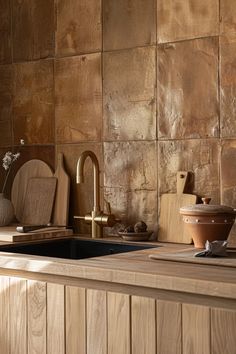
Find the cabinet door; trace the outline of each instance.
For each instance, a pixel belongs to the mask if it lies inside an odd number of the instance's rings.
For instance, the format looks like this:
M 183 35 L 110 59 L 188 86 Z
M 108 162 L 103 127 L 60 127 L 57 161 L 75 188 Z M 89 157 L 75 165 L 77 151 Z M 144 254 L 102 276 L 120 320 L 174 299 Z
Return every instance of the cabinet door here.
M 155 308 L 155 300 L 150 298 L 136 296 L 132 296 L 131 303 L 131 313 L 132 323 L 131 327 L 132 345 L 132 354 L 156 354 L 156 331 Z
M 47 345 L 46 340 L 47 340 L 46 331 L 47 326 L 46 323 L 46 283 L 32 280 L 27 280 L 27 304 L 28 310 L 27 308 L 28 330 L 28 353 L 33 354 L 46 354 L 46 349 Z
M 157 300 L 157 311 L 156 315 L 157 325 L 157 354 L 182 354 L 182 315 L 181 310 L 182 312 L 182 307 L 180 303 L 173 302 L 169 301 Z
M 130 295 L 108 292 L 107 294 L 107 314 L 108 344 L 108 354 L 130 354 Z
M 236 311 L 223 309 L 214 309 L 214 307 L 211 311 L 211 340 L 212 354 L 236 354 Z
M 58 284 L 54 284 L 48 283 L 47 286 L 47 354 L 65 354 L 65 328 L 64 307 L 64 285 Z
M 183 354 L 210 354 L 210 311 L 209 307 L 191 304 L 182 304 L 182 317 L 183 349 Z

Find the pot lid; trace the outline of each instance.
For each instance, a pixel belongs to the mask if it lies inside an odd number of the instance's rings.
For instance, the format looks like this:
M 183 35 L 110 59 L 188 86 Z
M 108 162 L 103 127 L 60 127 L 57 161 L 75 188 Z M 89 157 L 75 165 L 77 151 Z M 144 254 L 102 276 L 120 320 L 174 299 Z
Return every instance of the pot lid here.
M 231 207 L 223 205 L 211 205 L 207 203 L 209 203 L 211 199 L 209 198 L 202 198 L 203 204 L 188 205 L 180 208 L 180 212 L 181 214 L 194 215 L 209 215 L 228 214 L 236 214 L 236 210 Z

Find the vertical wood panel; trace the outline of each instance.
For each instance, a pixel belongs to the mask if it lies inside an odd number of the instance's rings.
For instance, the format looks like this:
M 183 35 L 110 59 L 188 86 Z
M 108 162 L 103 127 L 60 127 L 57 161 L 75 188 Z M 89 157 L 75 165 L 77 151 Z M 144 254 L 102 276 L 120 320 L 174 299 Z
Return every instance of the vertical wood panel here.
M 158 300 L 157 303 L 157 353 L 166 354 L 181 354 L 182 352 L 181 324 L 181 304 L 172 302 Z
M 132 338 L 132 354 L 156 354 L 156 332 L 155 309 L 155 301 L 156 300 L 142 297 L 132 296 L 131 316 Z
M 27 281 L 19 278 L 10 278 L 10 335 L 11 339 L 10 344 L 10 354 L 23 354 L 27 353 L 27 325 L 26 321 L 27 317 Z
M 107 301 L 108 307 L 107 311 L 108 317 L 108 354 L 130 354 L 130 296 L 122 294 L 114 293 L 107 293 Z
M 65 354 L 65 342 L 64 319 L 64 286 L 62 285 L 48 283 L 47 286 L 47 354 Z
M 210 311 L 208 307 L 201 306 L 188 304 L 182 304 L 182 312 L 183 334 L 183 354 L 210 354 Z
M 0 351 L 5 354 L 9 354 L 10 353 L 9 334 L 9 278 L 7 277 L 1 276 L 0 279 Z
M 85 289 L 80 288 L 71 286 L 67 286 L 66 289 L 66 354 L 80 354 L 78 353 L 85 354 L 86 352 L 86 297 L 85 299 L 86 294 Z
M 106 322 L 107 318 L 106 313 L 106 292 L 98 290 L 90 290 L 90 288 L 87 292 L 87 354 L 107 354 L 107 329 Z
M 32 280 L 28 280 L 27 283 L 28 305 L 28 354 L 46 354 L 46 283 Z
M 211 336 L 212 354 L 232 354 L 236 353 L 236 311 L 227 310 L 223 309 L 212 309 L 211 316 Z

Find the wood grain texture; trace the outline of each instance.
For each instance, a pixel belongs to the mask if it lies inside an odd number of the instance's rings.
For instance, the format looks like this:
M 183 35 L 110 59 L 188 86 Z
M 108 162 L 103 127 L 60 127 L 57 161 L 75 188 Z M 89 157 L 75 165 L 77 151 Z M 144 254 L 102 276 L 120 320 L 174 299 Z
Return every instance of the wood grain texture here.
M 23 212 L 23 207 L 27 189 L 27 185 L 30 178 L 37 177 L 52 177 L 53 174 L 51 168 L 44 162 L 40 160 L 36 159 L 32 159 L 23 164 L 17 172 L 13 182 L 11 193 L 11 199 L 15 209 L 15 213 L 17 220 L 21 220 Z
M 51 222 L 51 217 L 52 213 L 57 182 L 57 178 L 53 177 L 37 177 L 28 179 L 28 181 L 24 203 L 22 216 L 20 222 L 24 224 L 35 225 L 46 225 Z
M 131 301 L 131 307 L 132 329 L 132 354 L 156 354 L 156 321 L 155 317 L 156 313 L 155 308 L 155 300 L 143 297 L 136 296 L 132 296 Z
M 64 286 L 60 284 L 47 283 L 47 354 L 65 354 L 65 341 L 64 320 Z
M 66 354 L 71 354 L 86 353 L 86 293 L 85 289 L 71 286 L 66 286 L 66 303 L 65 301 L 66 310 L 65 308 L 66 314 L 65 322 L 66 336 Z
M 177 194 L 164 194 L 161 196 L 160 205 L 159 229 L 158 234 L 158 240 L 164 242 L 173 242 L 184 243 L 188 244 L 192 243 L 192 239 L 187 230 L 185 230 L 183 218 L 179 211 L 180 207 L 188 205 L 195 204 L 197 200 L 197 196 L 190 194 L 185 194 L 184 191 L 187 181 L 189 173 L 185 171 L 177 171 Z
M 16 226 L 7 226 L 5 227 L 1 227 L 0 232 L 0 241 L 13 242 L 40 240 L 46 239 L 57 238 L 67 236 L 69 236 L 73 234 L 73 230 L 69 229 L 50 227 L 43 229 L 25 233 L 20 233 L 16 231 Z
M 46 340 L 47 342 L 46 333 L 46 323 L 47 325 L 46 316 L 46 283 L 33 280 L 27 280 L 27 291 L 28 323 L 28 353 L 33 354 L 46 354 Z
M 108 341 L 108 354 L 130 354 L 130 296 L 122 294 L 108 292 L 107 295 L 107 307 L 108 305 L 107 314 Z
M 234 311 L 213 308 L 211 311 L 211 348 L 212 346 L 211 353 L 214 354 L 232 354 L 236 353 L 236 339 L 235 335 L 236 321 L 236 312 Z
M 182 348 L 181 325 L 182 327 L 181 318 L 181 304 L 176 302 L 170 302 L 161 300 L 157 300 L 156 304 L 157 308 L 156 318 L 157 324 L 157 353 L 166 354 L 182 354 Z
M 10 331 L 9 333 L 10 327 L 9 328 L 10 319 L 9 315 L 10 305 L 9 297 L 10 293 L 10 286 L 9 277 L 0 276 L 0 281 L 0 347 L 1 352 L 5 354 L 10 354 Z
M 55 171 L 54 176 L 57 180 L 57 186 L 54 205 L 53 212 L 53 224 L 56 225 L 67 225 L 68 223 L 69 206 L 70 186 L 70 180 L 69 176 L 66 172 L 64 166 L 63 158 L 63 154 L 62 153 L 58 153 L 57 162 L 57 166 Z
M 11 338 L 10 343 L 10 354 L 20 354 L 27 353 L 27 281 L 23 279 L 19 278 L 10 278 L 10 298 L 9 296 L 10 304 L 10 334 Z
M 182 304 L 182 317 L 183 349 L 183 354 L 210 354 L 210 309 L 207 307 L 189 304 Z
M 107 321 L 106 300 L 106 292 L 104 291 L 87 289 L 87 354 L 107 354 Z

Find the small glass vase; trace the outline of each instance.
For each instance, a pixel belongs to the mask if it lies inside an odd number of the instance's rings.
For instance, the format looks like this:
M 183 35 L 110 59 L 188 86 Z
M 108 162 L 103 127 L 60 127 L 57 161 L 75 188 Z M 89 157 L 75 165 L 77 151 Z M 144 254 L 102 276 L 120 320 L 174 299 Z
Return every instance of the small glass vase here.
M 12 203 L 9 199 L 5 198 L 3 193 L 0 193 L 0 226 L 6 226 L 10 224 L 14 217 L 14 208 Z

